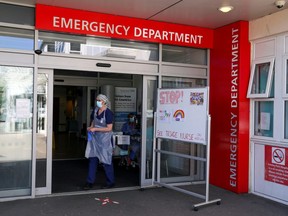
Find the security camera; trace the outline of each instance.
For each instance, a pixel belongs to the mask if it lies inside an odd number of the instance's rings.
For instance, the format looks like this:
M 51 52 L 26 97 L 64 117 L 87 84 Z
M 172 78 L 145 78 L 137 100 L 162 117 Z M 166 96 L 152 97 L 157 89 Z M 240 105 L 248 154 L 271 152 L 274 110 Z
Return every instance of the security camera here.
M 285 4 L 287 2 L 284 0 L 279 0 L 275 1 L 275 6 L 280 9 L 281 7 L 282 9 Z
M 34 51 L 37 55 L 38 55 L 42 54 L 42 50 L 38 49 Z

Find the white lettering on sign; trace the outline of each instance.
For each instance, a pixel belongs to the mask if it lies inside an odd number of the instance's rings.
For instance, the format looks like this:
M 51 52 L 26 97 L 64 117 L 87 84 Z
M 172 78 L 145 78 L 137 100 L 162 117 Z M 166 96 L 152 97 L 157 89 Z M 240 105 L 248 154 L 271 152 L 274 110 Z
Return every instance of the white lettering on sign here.
M 123 36 L 133 35 L 135 38 L 139 38 L 157 40 L 171 41 L 179 43 L 191 44 L 200 45 L 203 43 L 203 35 L 197 35 L 186 33 L 182 33 L 171 31 L 160 30 L 156 30 L 151 28 L 145 28 L 135 27 L 132 31 L 131 26 L 118 24 L 114 24 L 102 22 L 90 21 L 78 19 L 69 18 L 54 16 L 52 26 L 56 28 L 75 30 L 82 31 L 90 31 L 96 33 L 109 34 Z M 131 33 L 130 30 L 131 29 Z
M 230 132 L 230 156 L 229 160 L 230 172 L 230 177 L 229 182 L 230 186 L 235 187 L 237 186 L 237 160 L 238 138 L 238 72 L 239 64 L 238 66 L 239 56 L 238 58 L 239 52 L 239 40 L 238 42 L 239 34 L 239 29 L 232 29 L 232 43 L 231 52 L 232 56 L 231 63 L 231 93 L 230 91 L 231 99 L 231 103 Z
M 53 19 L 53 27 L 58 28 L 71 29 L 85 31 L 93 31 L 91 32 L 114 34 L 127 36 L 129 32 L 130 26 L 120 25 L 111 24 L 102 22 L 89 22 L 85 20 L 73 19 L 72 18 L 66 19 L 68 18 L 54 16 Z
M 178 42 L 190 44 L 201 44 L 202 42 L 203 36 L 201 35 L 196 35 L 181 33 L 169 31 L 163 31 L 145 28 L 134 27 L 134 36 L 137 37 L 141 37 L 151 39 L 165 40 Z

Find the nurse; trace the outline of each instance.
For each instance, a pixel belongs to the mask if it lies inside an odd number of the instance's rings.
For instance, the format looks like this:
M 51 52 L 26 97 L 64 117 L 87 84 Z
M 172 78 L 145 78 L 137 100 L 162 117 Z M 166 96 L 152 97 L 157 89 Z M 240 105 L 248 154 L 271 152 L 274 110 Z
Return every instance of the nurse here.
M 110 103 L 107 97 L 103 94 L 99 94 L 96 98 L 96 102 L 97 106 L 94 111 L 94 117 L 90 127 L 87 128 L 88 134 L 88 140 L 85 155 L 85 157 L 89 159 L 89 164 L 88 173 L 85 184 L 83 188 L 84 190 L 88 190 L 92 188 L 95 182 L 96 178 L 97 168 L 100 161 L 103 164 L 106 176 L 106 184 L 101 188 L 110 188 L 114 187 L 115 183 L 114 176 L 114 170 L 112 160 L 113 148 L 112 139 L 113 117 L 113 112 L 108 108 Z

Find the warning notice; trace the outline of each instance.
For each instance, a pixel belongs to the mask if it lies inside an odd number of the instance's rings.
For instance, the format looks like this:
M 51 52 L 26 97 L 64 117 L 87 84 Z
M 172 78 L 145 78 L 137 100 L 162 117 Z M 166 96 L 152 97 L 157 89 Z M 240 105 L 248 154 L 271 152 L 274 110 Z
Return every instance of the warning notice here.
M 280 184 L 287 185 L 288 185 L 288 149 L 286 148 L 269 146 L 265 146 L 265 180 Z

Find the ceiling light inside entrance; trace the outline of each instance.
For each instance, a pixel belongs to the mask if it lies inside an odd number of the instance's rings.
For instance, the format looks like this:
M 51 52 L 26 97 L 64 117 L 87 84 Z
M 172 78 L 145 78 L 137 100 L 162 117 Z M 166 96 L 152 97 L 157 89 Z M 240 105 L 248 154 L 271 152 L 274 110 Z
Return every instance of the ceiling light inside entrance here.
M 231 12 L 229 11 L 233 10 L 233 6 L 223 6 L 217 9 L 224 13 Z

